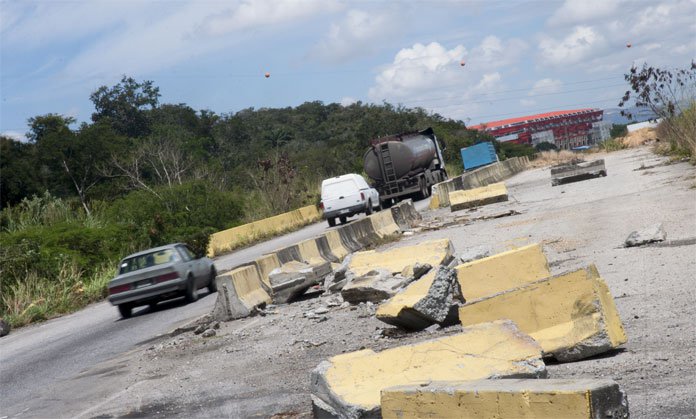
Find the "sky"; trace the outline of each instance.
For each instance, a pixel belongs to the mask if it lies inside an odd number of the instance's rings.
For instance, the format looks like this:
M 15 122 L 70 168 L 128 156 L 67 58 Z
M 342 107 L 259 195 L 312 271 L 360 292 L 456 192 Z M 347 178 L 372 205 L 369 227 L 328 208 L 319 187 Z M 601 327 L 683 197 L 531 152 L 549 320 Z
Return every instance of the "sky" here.
M 27 130 L 27 118 L 52 112 L 76 118 L 78 122 L 89 122 L 94 108 L 88 96 L 100 86 L 115 86 L 125 74 L 139 81 L 150 80 L 161 89 L 160 103 L 184 103 L 199 111 L 205 109 L 228 115 L 247 108 L 294 107 L 310 100 L 347 105 L 355 102 L 422 107 L 428 111 L 472 124 L 555 110 L 615 107 L 628 87 L 622 76 L 634 65 L 648 64 L 662 67 L 687 68 L 696 57 L 696 0 L 568 0 L 564 1 L 384 0 L 198 0 L 142 0 L 38 1 L 0 0 L 0 133 L 22 139 Z

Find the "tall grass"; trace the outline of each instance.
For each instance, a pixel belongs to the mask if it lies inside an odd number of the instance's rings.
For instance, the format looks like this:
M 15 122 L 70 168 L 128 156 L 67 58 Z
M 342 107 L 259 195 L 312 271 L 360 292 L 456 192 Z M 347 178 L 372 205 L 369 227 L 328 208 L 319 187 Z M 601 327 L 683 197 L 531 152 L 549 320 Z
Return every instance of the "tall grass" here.
M 667 146 L 664 141 L 656 148 L 658 152 L 679 157 L 690 157 L 692 162 L 696 163 L 696 101 L 692 101 L 689 107 L 681 114 L 662 121 L 657 128 L 657 135 L 661 140 L 666 140 Z

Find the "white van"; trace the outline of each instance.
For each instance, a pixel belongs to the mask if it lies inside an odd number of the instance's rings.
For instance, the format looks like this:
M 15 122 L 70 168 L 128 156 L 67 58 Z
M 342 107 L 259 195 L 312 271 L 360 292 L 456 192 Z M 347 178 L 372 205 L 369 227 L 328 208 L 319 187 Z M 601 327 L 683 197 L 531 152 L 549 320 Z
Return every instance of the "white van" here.
M 346 174 L 344 175 L 326 179 L 322 182 L 321 193 L 321 206 L 323 210 L 323 216 L 328 222 L 329 226 L 335 226 L 336 222 L 336 217 L 340 218 L 341 223 L 345 223 L 348 217 L 361 213 L 371 214 L 373 210 L 377 210 L 381 209 L 380 205 L 379 194 L 377 190 L 369 186 L 363 177 L 357 174 Z

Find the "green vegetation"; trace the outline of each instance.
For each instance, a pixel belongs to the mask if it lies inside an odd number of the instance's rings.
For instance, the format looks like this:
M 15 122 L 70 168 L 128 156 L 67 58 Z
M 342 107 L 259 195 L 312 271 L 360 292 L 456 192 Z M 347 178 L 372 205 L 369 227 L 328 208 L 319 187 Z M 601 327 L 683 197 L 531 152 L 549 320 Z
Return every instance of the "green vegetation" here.
M 626 145 L 619 139 L 608 139 L 597 144 L 600 150 L 608 152 L 617 151 L 626 148 Z
M 612 126 L 610 130 L 610 137 L 613 139 L 626 136 L 628 134 L 627 125 L 625 124 L 612 124 Z
M 545 151 L 557 150 L 558 149 L 556 145 L 552 143 L 546 142 L 541 142 L 534 147 L 536 151 L 540 152 Z
M 125 77 L 113 87 L 101 86 L 90 96 L 95 110 L 89 123 L 77 124 L 74 118 L 52 113 L 34 116 L 28 120 L 27 144 L 0 136 L 0 278 L 0 316 L 16 326 L 69 312 L 105 297 L 105 284 L 113 274 L 118 260 L 130 252 L 171 242 L 187 242 L 198 253 L 204 253 L 212 232 L 319 202 L 319 183 L 326 177 L 362 171 L 362 159 L 370 139 L 384 135 L 419 130 L 431 126 L 446 145 L 445 157 L 451 176 L 462 172 L 460 148 L 492 138 L 488 134 L 467 130 L 464 124 L 418 108 L 356 103 L 349 106 L 308 102 L 291 109 L 246 109 L 230 114 L 217 114 L 207 110 L 197 111 L 184 104 L 161 104 L 159 89 L 151 82 Z M 524 151 L 501 146 L 502 159 Z

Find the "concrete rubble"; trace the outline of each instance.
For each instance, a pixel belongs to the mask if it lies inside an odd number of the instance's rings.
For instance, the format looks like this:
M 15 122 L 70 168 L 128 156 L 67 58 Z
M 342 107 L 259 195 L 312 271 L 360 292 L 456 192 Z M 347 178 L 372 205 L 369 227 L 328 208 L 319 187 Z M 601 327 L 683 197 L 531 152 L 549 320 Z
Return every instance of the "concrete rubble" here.
M 599 159 L 591 162 L 585 162 L 581 160 L 573 161 L 569 163 L 556 166 L 551 168 L 552 187 L 560 185 L 589 179 L 598 177 L 602 177 L 607 175 L 605 164 L 603 159 Z
M 504 183 L 501 182 L 474 189 L 454 191 L 449 194 L 450 207 L 452 212 L 475 207 L 487 205 L 500 202 L 507 201 L 508 197 L 507 189 Z
M 634 247 L 656 242 L 661 242 L 666 240 L 666 233 L 663 227 L 662 223 L 657 223 L 643 229 L 631 232 L 625 241 L 625 247 Z
M 341 295 L 344 300 L 352 304 L 357 304 L 363 302 L 367 302 L 378 303 L 391 297 L 407 283 L 408 279 L 400 275 L 393 275 L 390 271 L 383 269 L 375 269 L 361 276 L 353 278 L 353 280 L 342 288 Z
M 290 261 L 277 268 L 270 272 L 268 278 L 273 291 L 273 301 L 276 303 L 285 303 L 303 293 L 312 286 L 320 283 L 331 271 L 331 264 L 328 262 L 316 265 L 311 265 L 306 263 L 295 261 Z
M 336 356 L 322 362 L 311 373 L 311 395 L 315 417 L 336 417 L 347 418 L 380 417 L 380 396 L 383 389 L 397 385 L 424 385 L 433 381 L 470 380 L 492 378 L 538 378 L 546 376 L 546 369 L 541 357 L 541 349 L 535 341 L 523 333 L 510 321 L 498 321 L 468 327 L 458 334 L 375 352 L 368 349 Z

